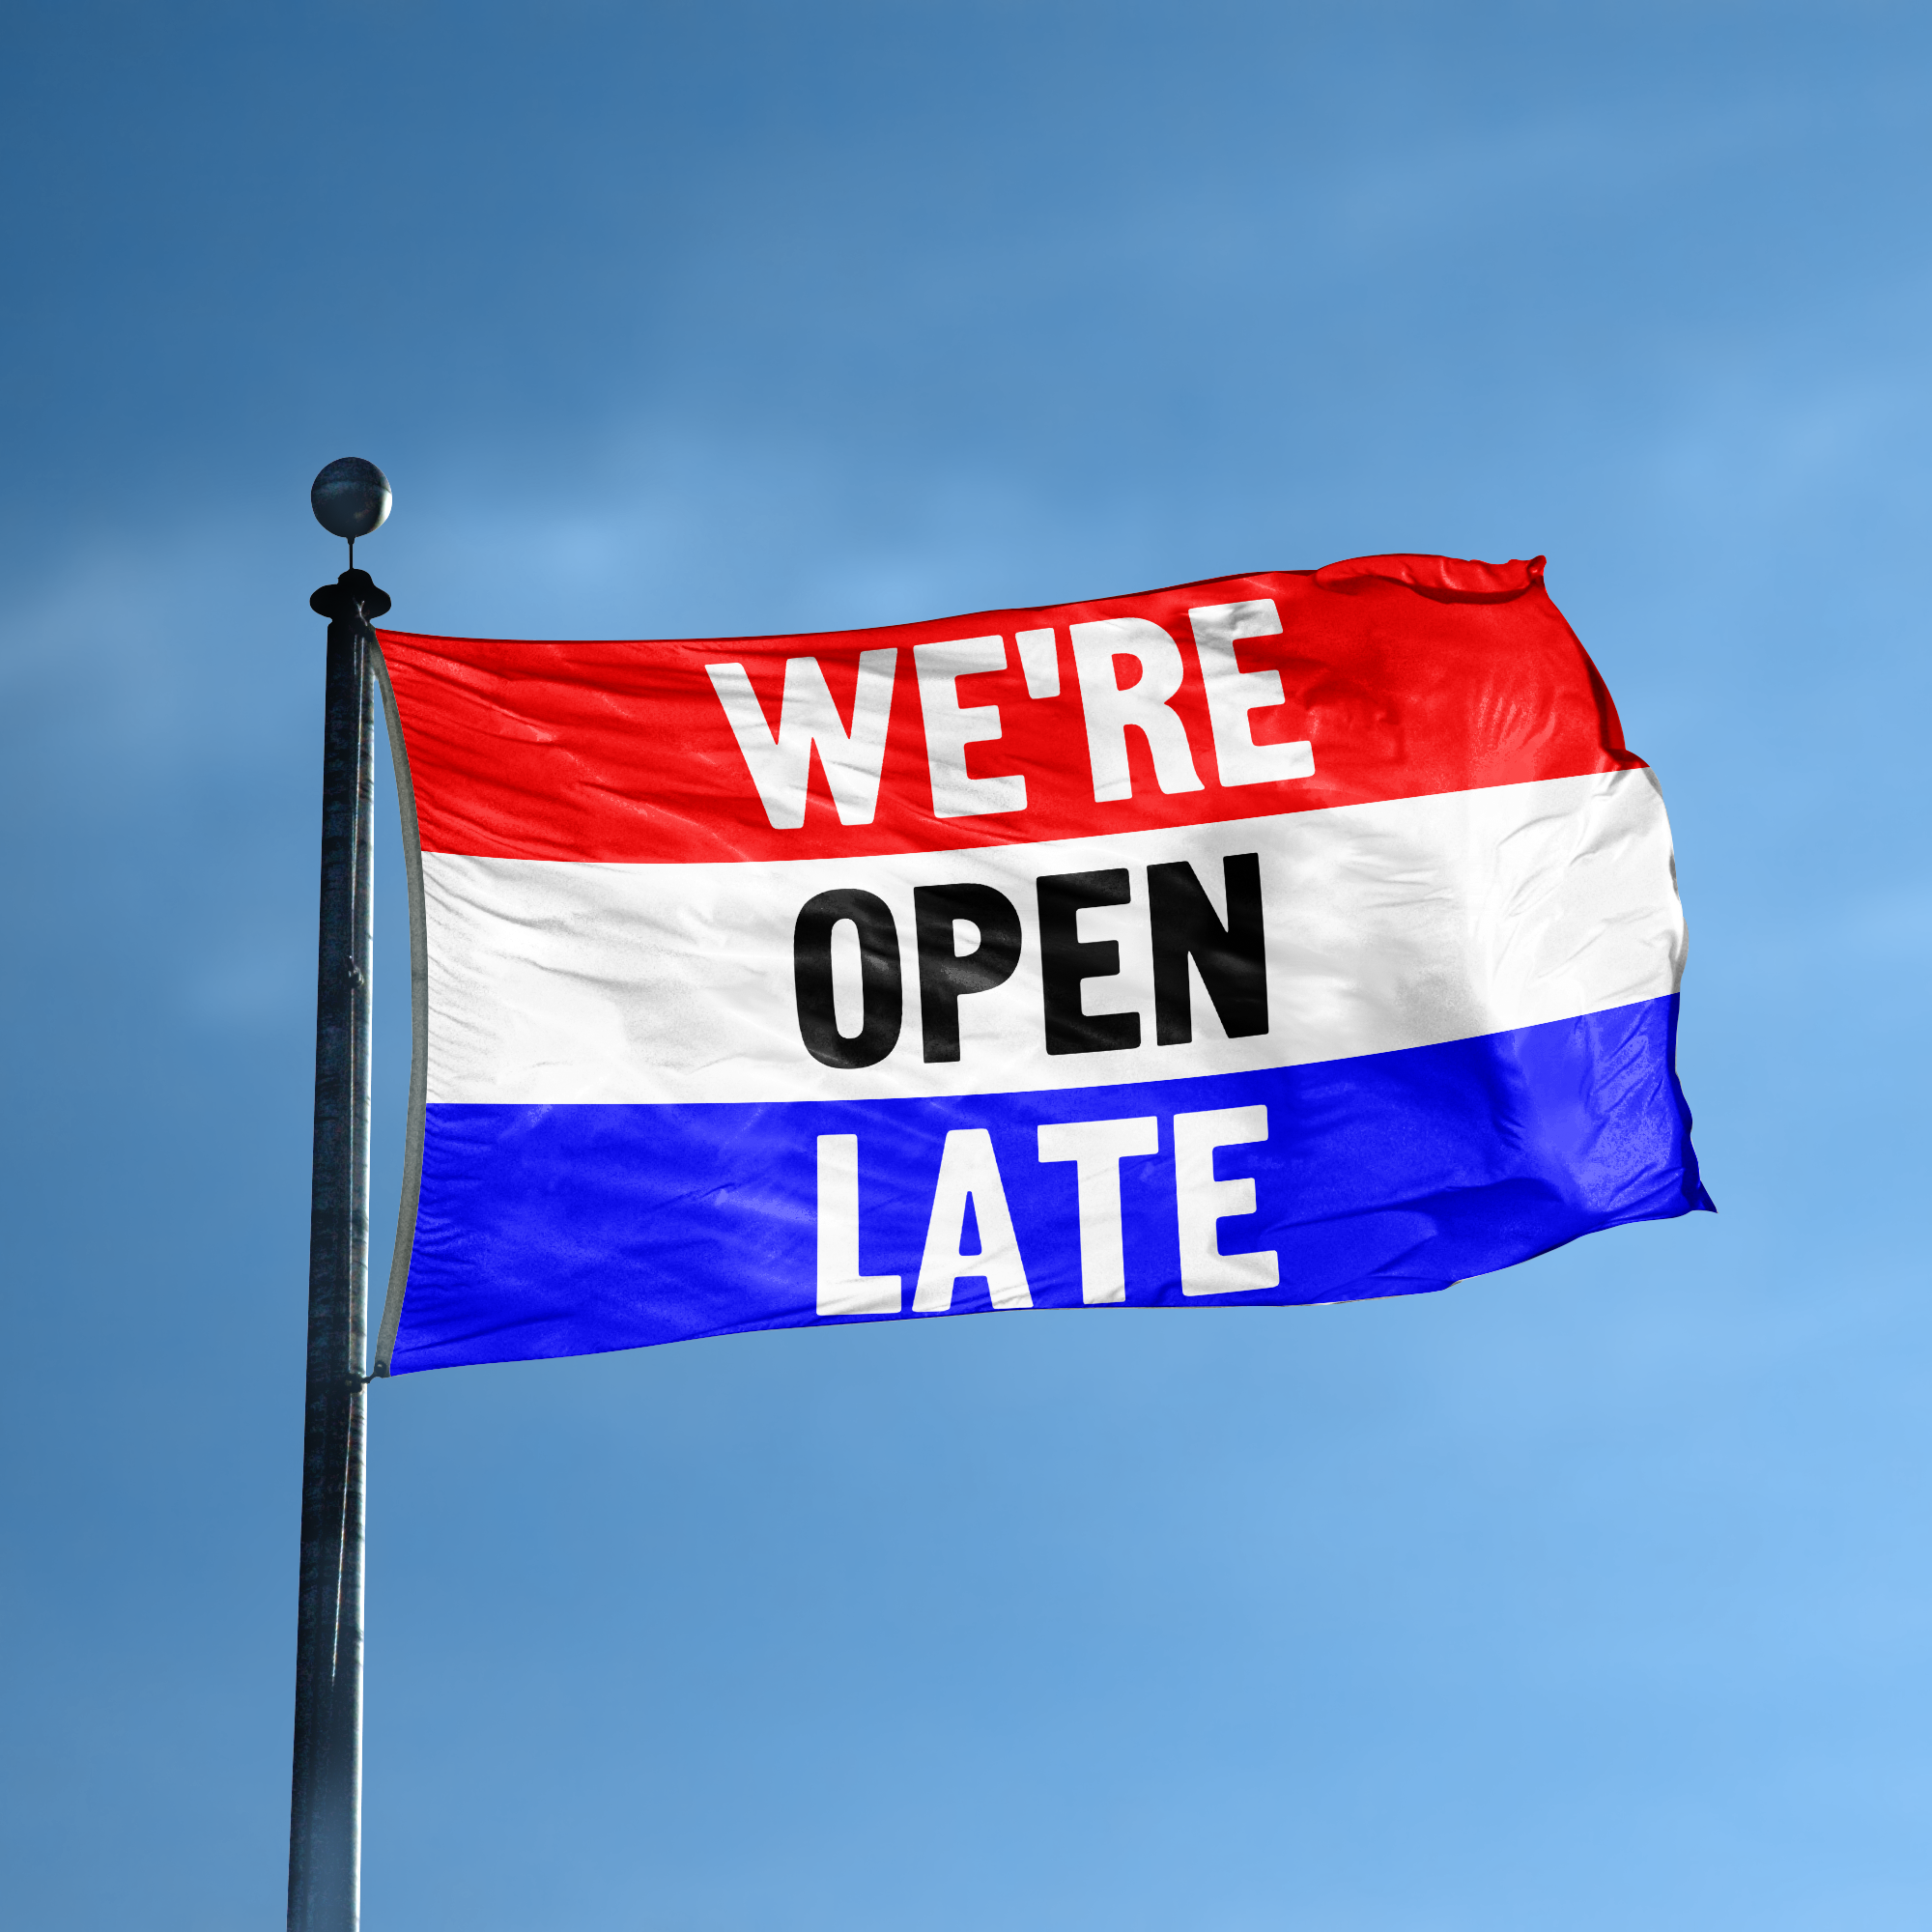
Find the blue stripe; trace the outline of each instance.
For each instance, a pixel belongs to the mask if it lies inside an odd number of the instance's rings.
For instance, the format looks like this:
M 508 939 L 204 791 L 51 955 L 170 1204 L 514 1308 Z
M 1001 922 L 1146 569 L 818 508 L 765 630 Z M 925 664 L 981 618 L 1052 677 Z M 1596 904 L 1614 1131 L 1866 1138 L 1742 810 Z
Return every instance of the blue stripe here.
M 864 1273 L 901 1275 L 909 1309 L 946 1131 L 990 1129 L 1037 1306 L 1081 1305 L 1074 1168 L 1038 1162 L 1035 1130 L 1040 1122 L 1160 1116 L 1160 1153 L 1121 1163 L 1128 1304 L 1181 1304 L 1170 1118 L 1176 1113 L 1265 1103 L 1270 1139 L 1219 1152 L 1218 1175 L 1255 1177 L 1257 1212 L 1221 1223 L 1223 1250 L 1276 1249 L 1281 1286 L 1185 1305 L 1318 1302 L 1432 1291 L 1526 1259 L 1600 1228 L 1710 1208 L 1690 1141 L 1690 1116 L 1674 1072 L 1675 997 L 1464 1041 L 1277 1070 L 1042 1093 L 838 1102 L 694 1105 L 430 1106 L 415 1248 L 391 1372 L 607 1351 L 758 1328 L 815 1324 L 815 1141 L 823 1133 L 858 1135 Z M 954 1312 L 988 1308 L 983 1282 L 959 1282 Z

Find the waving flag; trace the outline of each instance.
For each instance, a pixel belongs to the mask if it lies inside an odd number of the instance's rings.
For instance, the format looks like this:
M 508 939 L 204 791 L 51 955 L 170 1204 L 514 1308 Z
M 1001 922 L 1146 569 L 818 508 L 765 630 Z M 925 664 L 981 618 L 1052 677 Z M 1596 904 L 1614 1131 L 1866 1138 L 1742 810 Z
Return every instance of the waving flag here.
M 1663 802 L 1589 659 L 1543 589 L 1542 565 L 1387 555 L 1089 602 L 841 634 L 646 642 L 519 642 L 381 634 L 412 852 L 417 1032 L 411 1170 L 379 1359 L 383 1372 L 600 1351 L 759 1328 L 1033 1307 L 1322 1302 L 1435 1290 L 1608 1226 L 1706 1208 L 1672 1056 L 1685 938 Z

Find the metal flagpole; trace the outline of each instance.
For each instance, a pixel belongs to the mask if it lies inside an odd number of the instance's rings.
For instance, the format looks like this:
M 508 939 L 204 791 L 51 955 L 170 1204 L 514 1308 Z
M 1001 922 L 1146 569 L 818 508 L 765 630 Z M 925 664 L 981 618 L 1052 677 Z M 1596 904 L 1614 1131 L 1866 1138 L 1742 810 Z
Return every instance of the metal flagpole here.
M 354 562 L 354 539 L 376 528 L 389 513 L 390 490 L 380 469 L 359 459 L 343 459 L 320 472 L 311 494 L 318 521 L 350 542 L 351 569 L 313 594 L 310 607 L 327 619 L 308 1335 L 288 1921 L 290 1932 L 355 1932 L 359 1918 L 363 1568 L 371 1027 L 375 641 L 371 620 L 388 611 L 390 599 Z

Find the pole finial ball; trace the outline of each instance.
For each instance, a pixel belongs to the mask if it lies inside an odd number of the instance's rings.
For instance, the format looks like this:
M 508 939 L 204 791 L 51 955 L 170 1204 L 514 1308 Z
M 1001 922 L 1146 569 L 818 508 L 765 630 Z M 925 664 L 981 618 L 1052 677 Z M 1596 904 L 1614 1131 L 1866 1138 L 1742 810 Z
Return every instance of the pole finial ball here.
M 374 531 L 387 519 L 393 497 L 387 477 L 377 466 L 363 459 L 351 457 L 332 461 L 318 473 L 311 488 L 311 504 L 318 522 L 331 534 L 351 541 Z

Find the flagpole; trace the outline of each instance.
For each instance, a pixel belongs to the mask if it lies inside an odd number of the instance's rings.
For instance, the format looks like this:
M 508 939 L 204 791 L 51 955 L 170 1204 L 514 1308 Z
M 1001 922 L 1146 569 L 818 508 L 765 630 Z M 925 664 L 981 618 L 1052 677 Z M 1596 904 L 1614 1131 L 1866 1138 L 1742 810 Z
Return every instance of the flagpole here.
M 351 568 L 309 601 L 327 619 L 309 1300 L 288 1921 L 290 1932 L 355 1932 L 359 1919 L 362 1656 L 372 950 L 375 637 L 371 621 L 388 611 L 390 599 L 352 563 L 354 540 L 381 525 L 391 496 L 382 472 L 359 459 L 344 459 L 322 471 L 311 494 L 318 521 L 350 541 Z

